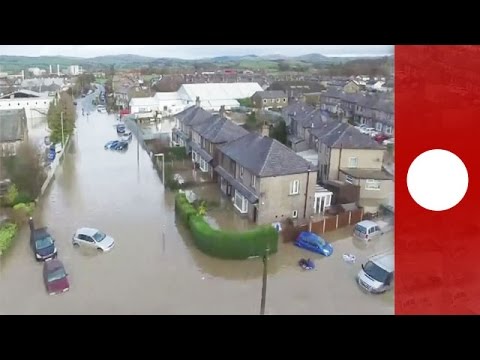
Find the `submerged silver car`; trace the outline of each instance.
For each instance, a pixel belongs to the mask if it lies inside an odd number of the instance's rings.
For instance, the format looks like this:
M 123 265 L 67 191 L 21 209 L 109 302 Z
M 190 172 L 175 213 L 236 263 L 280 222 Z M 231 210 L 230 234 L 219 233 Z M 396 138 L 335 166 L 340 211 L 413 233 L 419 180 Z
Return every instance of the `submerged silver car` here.
M 83 245 L 98 249 L 100 251 L 105 252 L 110 251 L 113 247 L 115 243 L 114 239 L 97 229 L 91 228 L 79 228 L 73 236 L 72 240 L 73 246 L 78 246 Z

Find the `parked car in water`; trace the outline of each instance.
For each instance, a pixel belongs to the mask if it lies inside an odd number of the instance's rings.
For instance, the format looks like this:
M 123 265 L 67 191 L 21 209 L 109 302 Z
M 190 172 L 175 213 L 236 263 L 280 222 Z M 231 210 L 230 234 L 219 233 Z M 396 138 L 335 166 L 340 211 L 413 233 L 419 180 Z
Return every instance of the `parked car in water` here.
M 110 251 L 113 247 L 115 243 L 114 239 L 97 229 L 84 227 L 77 230 L 73 236 L 72 241 L 73 246 L 77 246 L 84 245 L 98 250 L 104 252 Z
M 129 145 L 128 141 L 122 141 L 124 140 L 120 141 L 111 149 L 118 151 L 122 151 L 127 150 Z
M 30 244 L 36 260 L 39 261 L 46 261 L 56 257 L 57 255 L 57 249 L 55 245 L 55 241 L 52 236 L 48 232 L 46 227 L 35 229 L 33 227 L 33 223 L 32 218 L 28 221 L 32 223 L 31 227 Z
M 358 223 L 357 223 L 354 229 L 353 234 L 354 237 L 360 240 L 369 241 L 378 237 L 382 234 L 382 232 L 378 224 L 373 221 L 369 220 L 364 220 Z
M 125 133 L 121 135 L 121 139 L 124 141 L 131 141 L 132 139 L 132 133 L 129 131 L 125 131 Z
M 97 107 L 97 111 L 100 113 L 107 113 L 107 110 L 105 106 L 103 105 L 98 105 Z
M 394 138 L 391 138 L 383 141 L 383 145 L 393 145 L 394 143 Z
M 104 149 L 113 149 L 120 141 L 118 140 L 108 141 L 104 146 Z
M 126 132 L 126 128 L 125 124 L 118 124 L 116 127 L 117 133 L 122 134 Z
M 333 252 L 333 247 L 328 243 L 323 238 L 318 235 L 314 233 L 305 231 L 300 233 L 295 242 L 295 246 L 326 256 L 330 256 Z
M 357 282 L 360 287 L 369 292 L 375 294 L 383 293 L 389 290 L 393 287 L 394 279 L 394 256 L 392 252 L 389 252 L 373 256 L 364 264 L 362 264 L 362 268 L 357 276 Z
M 68 275 L 62 262 L 57 259 L 52 259 L 54 260 L 44 262 L 43 272 L 43 276 L 46 289 L 49 295 L 53 295 L 63 293 L 69 290 L 70 286 L 68 279 Z
M 374 140 L 380 143 L 383 143 L 384 141 L 389 139 L 390 137 L 391 136 L 381 133 L 379 133 L 374 136 Z

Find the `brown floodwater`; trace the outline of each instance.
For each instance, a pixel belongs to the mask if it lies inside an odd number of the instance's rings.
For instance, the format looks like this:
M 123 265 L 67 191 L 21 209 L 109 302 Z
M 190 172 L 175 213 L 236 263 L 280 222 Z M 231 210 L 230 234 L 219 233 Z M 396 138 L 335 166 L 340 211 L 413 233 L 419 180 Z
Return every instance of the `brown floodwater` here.
M 77 126 L 77 131 L 54 180 L 41 201 L 35 215 L 36 226 L 48 226 L 57 243 L 60 258 L 64 263 L 70 276 L 71 290 L 59 296 L 49 296 L 45 290 L 42 278 L 42 265 L 36 262 L 28 245 L 28 228 L 22 229 L 13 247 L 0 260 L 0 314 L 259 314 L 260 308 L 262 263 L 259 258 L 245 261 L 226 261 L 207 256 L 196 249 L 186 227 L 176 223 L 173 194 L 165 191 L 148 155 L 133 139 L 127 152 L 119 153 L 102 149 L 106 142 L 117 138 L 114 127 L 116 116 L 98 113 L 92 110 L 89 117 L 81 117 L 81 106 Z M 355 279 L 362 261 L 372 254 L 393 247 L 393 234 L 389 233 L 367 247 L 352 240 L 350 228 L 326 235 L 327 240 L 333 241 L 334 253 L 329 259 L 281 242 L 278 253 L 270 257 L 266 307 L 267 314 L 393 314 L 393 292 L 377 296 L 365 294 L 356 286 Z M 240 219 L 232 212 L 231 204 L 220 196 L 215 186 L 207 184 L 194 190 L 217 204 L 209 213 L 210 220 L 222 227 L 247 228 L 251 225 Z M 116 238 L 116 245 L 112 251 L 104 254 L 82 248 L 72 248 L 71 239 L 75 229 L 85 226 L 98 228 Z M 316 261 L 317 269 L 306 273 L 298 267 L 297 262 L 302 257 L 310 257 Z M 343 253 L 354 253 L 357 257 L 356 264 L 346 264 L 341 257 Z

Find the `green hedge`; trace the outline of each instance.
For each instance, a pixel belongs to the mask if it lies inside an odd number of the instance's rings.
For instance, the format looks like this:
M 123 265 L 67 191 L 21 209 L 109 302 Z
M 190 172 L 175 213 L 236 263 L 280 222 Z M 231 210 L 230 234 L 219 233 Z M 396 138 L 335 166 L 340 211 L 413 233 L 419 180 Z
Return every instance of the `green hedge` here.
M 179 193 L 176 197 L 176 211 L 184 223 L 187 224 L 193 236 L 195 244 L 199 249 L 208 254 L 217 257 L 227 259 L 245 259 L 254 256 L 264 256 L 267 247 L 270 254 L 276 253 L 278 249 L 278 233 L 272 226 L 268 225 L 260 226 L 255 229 L 244 232 L 225 231 L 214 229 L 208 224 L 202 216 L 198 216 L 196 210 L 187 200 L 185 194 Z
M 10 247 L 17 233 L 17 225 L 9 223 L 0 227 L 0 255 Z

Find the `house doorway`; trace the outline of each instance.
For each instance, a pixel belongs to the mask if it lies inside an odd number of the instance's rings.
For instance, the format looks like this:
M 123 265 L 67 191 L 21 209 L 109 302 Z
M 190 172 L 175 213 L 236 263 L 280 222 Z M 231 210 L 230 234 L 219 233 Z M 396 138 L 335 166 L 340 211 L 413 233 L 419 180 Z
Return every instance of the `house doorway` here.
M 253 222 L 256 223 L 257 221 L 258 214 L 258 210 L 257 205 L 254 205 L 253 208 Z

